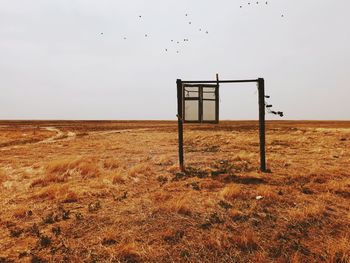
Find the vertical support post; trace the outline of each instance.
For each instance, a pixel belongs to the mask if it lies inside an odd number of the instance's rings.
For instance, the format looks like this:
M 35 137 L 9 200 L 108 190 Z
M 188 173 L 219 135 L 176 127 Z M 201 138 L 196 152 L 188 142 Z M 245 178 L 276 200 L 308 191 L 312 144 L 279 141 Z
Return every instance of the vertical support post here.
M 216 101 L 215 99 L 216 107 L 216 123 L 219 123 L 219 75 L 217 72 L 216 77 L 217 85 L 216 92 L 215 97 L 216 95 Z
M 182 88 L 183 90 L 181 79 L 177 79 L 177 104 L 178 112 L 177 116 L 178 120 L 178 141 L 179 161 L 179 167 L 182 172 L 184 172 L 185 169 L 184 164 L 183 143 L 183 93 Z
M 264 79 L 259 77 L 258 82 L 258 93 L 259 99 L 258 97 L 259 107 L 259 130 L 260 150 L 260 169 L 262 172 L 266 172 L 266 167 L 265 146 L 265 86 Z

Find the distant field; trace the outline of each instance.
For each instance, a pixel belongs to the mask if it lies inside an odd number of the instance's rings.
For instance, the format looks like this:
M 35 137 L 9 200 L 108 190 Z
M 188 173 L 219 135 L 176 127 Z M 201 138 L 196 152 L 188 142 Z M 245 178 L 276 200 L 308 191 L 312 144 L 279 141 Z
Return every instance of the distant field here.
M 293 121 L 279 122 L 267 122 L 267 164 L 272 173 L 259 173 L 259 154 L 258 123 L 251 121 L 223 122 L 218 125 L 185 125 L 185 162 L 188 170 L 183 174 L 179 172 L 177 161 L 177 123 L 167 121 L 0 121 L 0 262 L 245 262 L 350 262 L 350 122 Z

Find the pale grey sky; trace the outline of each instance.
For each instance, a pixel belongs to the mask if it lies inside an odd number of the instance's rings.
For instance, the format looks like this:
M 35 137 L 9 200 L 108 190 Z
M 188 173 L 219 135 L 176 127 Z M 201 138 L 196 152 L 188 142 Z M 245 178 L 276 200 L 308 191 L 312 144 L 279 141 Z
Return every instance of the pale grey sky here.
M 176 77 L 188 80 L 213 79 L 218 72 L 222 79 L 265 78 L 267 94 L 271 95 L 270 101 L 276 109 L 284 111 L 287 119 L 350 119 L 350 16 L 350 0 L 268 0 L 268 5 L 263 1 L 229 0 L 123 0 L 0 0 L 0 119 L 176 119 Z M 222 85 L 221 92 L 221 119 L 257 119 L 257 99 L 255 85 Z M 269 114 L 268 119 L 280 119 Z

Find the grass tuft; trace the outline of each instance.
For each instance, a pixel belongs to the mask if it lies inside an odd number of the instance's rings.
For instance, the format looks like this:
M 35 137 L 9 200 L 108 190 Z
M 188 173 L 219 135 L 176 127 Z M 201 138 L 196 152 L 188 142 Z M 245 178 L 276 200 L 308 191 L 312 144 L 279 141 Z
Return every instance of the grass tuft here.
M 100 176 L 101 172 L 101 170 L 96 159 L 97 158 L 75 158 L 73 159 L 65 159 L 53 161 L 49 163 L 46 167 L 46 171 L 50 174 L 66 174 L 72 171 L 77 172 L 82 175 L 83 179 L 90 178 L 94 178 Z
M 147 163 L 141 163 L 134 166 L 128 171 L 128 175 L 132 177 L 137 177 L 138 175 L 149 176 L 153 174 L 151 166 L 151 164 Z
M 240 196 L 241 194 L 241 187 L 235 184 L 230 184 L 226 186 L 219 192 L 220 197 L 221 197 L 227 200 L 232 200 Z

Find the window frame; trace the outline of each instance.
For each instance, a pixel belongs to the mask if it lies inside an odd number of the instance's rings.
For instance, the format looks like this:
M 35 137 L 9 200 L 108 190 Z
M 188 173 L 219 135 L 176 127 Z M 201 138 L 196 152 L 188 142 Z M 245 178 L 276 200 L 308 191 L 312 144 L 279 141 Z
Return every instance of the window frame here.
M 183 119 L 184 123 L 208 123 L 217 124 L 219 121 L 219 85 L 217 84 L 186 84 L 182 85 L 182 93 L 183 103 L 182 101 Z M 186 109 L 185 105 L 186 101 L 189 101 L 192 100 L 198 101 L 198 120 L 186 120 L 185 115 L 186 117 Z M 203 101 L 215 101 L 215 119 L 213 120 L 204 120 L 203 117 Z M 186 90 L 186 87 L 194 87 L 198 88 L 198 97 L 186 97 L 185 95 Z M 215 97 L 214 99 L 204 98 L 203 94 L 205 93 L 203 89 L 205 88 L 214 88 Z

